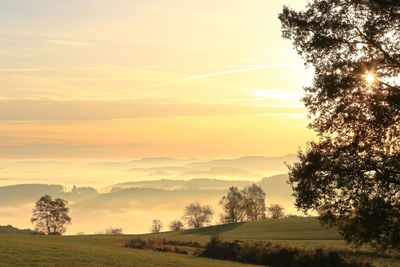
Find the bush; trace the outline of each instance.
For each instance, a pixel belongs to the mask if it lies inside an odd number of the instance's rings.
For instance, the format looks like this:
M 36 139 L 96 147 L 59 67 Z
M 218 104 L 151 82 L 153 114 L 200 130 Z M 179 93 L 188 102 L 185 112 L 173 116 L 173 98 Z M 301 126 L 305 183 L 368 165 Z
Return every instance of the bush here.
M 150 239 L 146 240 L 142 240 L 139 236 L 139 238 L 133 238 L 127 241 L 124 245 L 124 247 L 138 249 L 145 249 L 157 251 L 173 253 L 191 255 L 199 255 L 201 246 L 199 243 L 190 241 L 171 241 L 163 239 L 155 238 Z
M 243 242 L 239 241 L 227 242 L 222 242 L 215 236 L 211 238 L 211 239 L 200 256 L 217 259 L 236 261 L 246 263 L 265 265 L 276 267 L 312 267 L 316 266 L 321 267 L 372 267 L 372 264 L 363 262 L 356 262 L 347 260 L 335 252 L 324 251 L 319 249 L 312 251 L 303 250 L 279 245 L 274 245 L 269 242 Z

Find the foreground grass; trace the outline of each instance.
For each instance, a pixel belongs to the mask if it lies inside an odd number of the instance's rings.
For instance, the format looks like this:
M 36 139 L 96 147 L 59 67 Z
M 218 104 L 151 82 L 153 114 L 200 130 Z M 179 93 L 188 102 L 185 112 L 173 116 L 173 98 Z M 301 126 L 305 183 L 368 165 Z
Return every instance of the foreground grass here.
M 190 240 L 197 241 L 204 244 L 209 240 L 211 236 L 217 234 L 221 240 L 228 241 L 238 240 L 255 241 L 267 241 L 277 244 L 283 244 L 292 247 L 307 249 L 316 249 L 320 248 L 339 252 L 347 257 L 352 257 L 371 262 L 380 265 L 387 265 L 391 267 L 400 267 L 400 257 L 380 254 L 369 248 L 362 248 L 356 251 L 354 247 L 347 244 L 339 235 L 336 229 L 329 229 L 323 228 L 317 219 L 310 217 L 307 218 L 301 217 L 287 218 L 279 220 L 272 220 L 213 226 L 199 229 L 188 230 L 155 234 L 143 235 L 144 238 L 151 237 L 156 237 L 174 240 Z
M 0 234 L 0 266 L 66 266 L 70 267 L 81 266 L 204 266 L 247 266 L 242 264 L 194 257 L 183 255 L 125 248 L 121 247 L 125 242 L 136 235 L 109 236 L 105 235 L 79 236 L 48 236 L 10 235 Z M 180 240 L 195 241 L 205 244 L 213 234 L 218 234 L 221 240 L 231 241 L 236 240 L 261 240 L 284 244 L 294 247 L 310 249 L 321 248 L 337 250 L 346 255 L 354 256 L 352 247 L 347 245 L 339 237 L 334 229 L 329 230 L 322 228 L 317 220 L 313 218 L 289 218 L 285 219 L 215 226 L 192 230 L 146 235 L 141 235 L 141 238 L 163 238 L 171 240 Z M 376 254 L 372 250 L 363 249 L 355 256 L 376 263 L 384 263 L 389 266 L 400 267 L 400 258 Z
M 19 267 L 30 266 L 66 266 L 70 267 L 83 266 L 180 266 L 198 266 L 204 267 L 208 266 L 212 267 L 217 266 L 245 266 L 247 265 L 237 263 L 193 257 L 183 255 L 131 249 L 120 247 L 129 238 L 125 236 L 43 236 L 17 235 L 3 235 L 0 235 L 0 266 L 15 266 Z

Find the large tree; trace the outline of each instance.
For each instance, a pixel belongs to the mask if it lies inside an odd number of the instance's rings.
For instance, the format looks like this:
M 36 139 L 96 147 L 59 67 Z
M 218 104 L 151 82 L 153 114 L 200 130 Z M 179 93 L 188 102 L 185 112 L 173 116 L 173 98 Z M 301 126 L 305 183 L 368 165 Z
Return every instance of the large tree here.
M 297 207 L 304 211 L 317 210 L 321 216 L 321 220 L 329 225 L 337 225 L 346 240 L 360 245 L 366 243 L 382 248 L 400 249 L 400 62 L 400 0 L 313 0 L 304 11 L 295 11 L 285 6 L 280 16 L 284 38 L 292 40 L 295 47 L 306 63 L 314 68 L 315 74 L 313 85 L 305 89 L 304 102 L 312 119 L 310 127 L 318 133 L 318 139 L 310 143 L 305 151 L 299 153 L 299 162 L 290 167 L 290 182 L 294 190 Z
M 265 211 L 266 213 L 266 208 L 265 201 L 266 195 L 262 188 L 260 187 L 255 184 L 252 185 L 242 190 L 243 200 L 243 207 L 247 221 L 252 221 L 263 220 L 266 218 Z
M 62 199 L 58 198 L 53 200 L 51 196 L 45 195 L 37 201 L 33 210 L 33 215 L 31 219 L 32 223 L 36 224 L 35 230 L 42 233 L 50 235 L 59 235 L 63 234 L 66 230 L 66 225 L 71 223 L 71 219 L 69 215 L 69 211 L 68 202 Z
M 226 196 L 223 196 L 219 203 L 222 207 L 224 213 L 221 215 L 221 219 L 222 223 L 234 223 L 243 221 L 245 217 L 244 202 L 244 197 L 241 191 L 236 187 L 232 186 L 233 187 L 230 187 Z

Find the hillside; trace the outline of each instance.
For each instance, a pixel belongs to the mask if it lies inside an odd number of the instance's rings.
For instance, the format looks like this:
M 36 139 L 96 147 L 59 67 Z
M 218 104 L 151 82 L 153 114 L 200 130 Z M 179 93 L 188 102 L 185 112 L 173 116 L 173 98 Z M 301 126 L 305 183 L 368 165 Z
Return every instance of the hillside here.
M 10 225 L 2 226 L 0 224 L 0 234 L 34 234 L 38 234 L 38 233 L 30 229 L 19 229 L 14 227 Z
M 168 232 L 159 234 L 160 237 L 171 239 L 193 239 L 203 241 L 207 241 L 213 235 L 218 234 L 218 236 L 224 240 L 300 240 L 342 240 L 335 229 L 327 229 L 323 228 L 318 220 L 313 217 L 294 217 L 277 220 L 272 220 L 248 222 L 211 226 L 198 229 L 192 229 L 175 232 Z
M 185 206 L 192 202 L 198 202 L 204 205 L 211 205 L 216 213 L 213 219 L 214 224 L 218 222 L 221 209 L 218 203 L 221 198 L 227 191 L 230 186 L 244 187 L 255 183 L 260 185 L 266 193 L 266 205 L 277 203 L 284 206 L 286 214 L 296 214 L 291 188 L 287 183 L 288 176 L 284 174 L 268 177 L 255 181 L 211 179 L 212 178 L 180 180 L 165 179 L 149 181 L 135 181 L 111 185 L 107 191 L 98 193 L 93 187 L 77 187 L 67 190 L 61 185 L 33 184 L 25 184 L 0 187 L 0 216 L 3 222 L 22 228 L 32 227 L 30 220 L 33 206 L 36 200 L 43 195 L 47 194 L 53 197 L 60 197 L 69 201 L 73 223 L 68 228 L 68 234 L 73 234 L 78 232 L 93 233 L 101 232 L 111 226 L 123 228 L 125 232 L 142 233 L 147 232 L 153 219 L 157 218 L 166 224 L 170 221 L 181 217 Z M 93 218 L 97 218 L 95 226 L 92 223 Z
M 12 267 L 36 266 L 39 261 L 42 266 L 147 266 L 199 266 L 203 267 L 226 266 L 251 266 L 227 261 L 213 260 L 178 254 L 123 248 L 122 245 L 131 238 L 138 236 L 128 235 L 119 235 L 113 236 L 101 235 L 79 236 L 58 236 L 12 235 L 0 234 L 0 266 Z M 166 232 L 158 234 L 141 235 L 142 239 L 153 238 L 165 238 L 169 240 L 185 240 L 196 241 L 204 244 L 208 241 L 211 235 L 218 234 L 221 240 L 255 240 L 270 241 L 274 243 L 283 243 L 295 247 L 304 247 L 309 249 L 322 248 L 332 249 L 354 256 L 352 247 L 345 244 L 333 229 L 328 230 L 322 227 L 315 218 L 301 218 L 297 217 L 278 220 L 272 220 L 213 226 L 176 232 Z M 400 261 L 399 257 L 392 257 L 371 253 L 366 248 L 357 254 L 359 258 L 379 263 L 385 263 L 389 266 L 397 267 Z

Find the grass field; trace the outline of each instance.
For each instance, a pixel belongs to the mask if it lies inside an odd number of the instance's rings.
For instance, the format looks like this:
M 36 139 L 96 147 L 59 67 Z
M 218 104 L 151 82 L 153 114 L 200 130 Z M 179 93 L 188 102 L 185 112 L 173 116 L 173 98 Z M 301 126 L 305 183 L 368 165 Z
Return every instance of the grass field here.
M 71 267 L 80 266 L 204 266 L 246 266 L 246 265 L 225 261 L 211 260 L 183 255 L 123 248 L 122 244 L 133 236 L 131 235 L 109 236 L 105 235 L 79 236 L 44 236 L 0 234 L 0 266 L 67 266 Z M 222 240 L 261 240 L 287 244 L 293 246 L 312 249 L 320 247 L 350 252 L 352 248 L 344 243 L 337 234 L 335 230 L 327 230 L 322 228 L 317 220 L 313 218 L 288 218 L 286 219 L 215 226 L 194 230 L 189 230 L 148 235 L 143 235 L 142 238 L 157 237 L 173 240 L 188 240 L 206 243 L 211 235 L 218 234 Z M 378 263 L 385 263 L 391 266 L 400 266 L 400 258 L 393 258 L 376 255 L 365 249 L 358 256 Z

